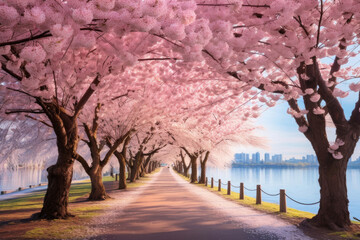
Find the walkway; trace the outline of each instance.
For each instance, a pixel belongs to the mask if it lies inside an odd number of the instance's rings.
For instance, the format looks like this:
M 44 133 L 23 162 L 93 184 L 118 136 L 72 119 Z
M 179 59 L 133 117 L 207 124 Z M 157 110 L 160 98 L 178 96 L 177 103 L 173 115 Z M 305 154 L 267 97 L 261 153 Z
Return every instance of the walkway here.
M 154 176 L 154 179 L 129 201 L 121 207 L 121 211 L 115 207 L 96 220 L 93 227 L 98 236 L 92 239 L 155 240 L 206 240 L 257 239 L 310 239 L 294 226 L 279 219 L 241 206 L 206 190 L 188 183 L 170 169 L 164 168 L 161 172 Z

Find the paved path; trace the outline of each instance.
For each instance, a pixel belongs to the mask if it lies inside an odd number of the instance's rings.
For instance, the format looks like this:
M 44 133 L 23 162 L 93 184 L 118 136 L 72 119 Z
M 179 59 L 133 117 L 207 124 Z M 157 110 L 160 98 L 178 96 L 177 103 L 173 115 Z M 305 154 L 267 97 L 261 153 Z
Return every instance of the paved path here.
M 132 200 L 123 205 L 123 209 L 114 209 L 98 219 L 94 230 L 99 233 L 94 239 L 157 240 L 190 240 L 194 239 L 199 240 L 203 240 L 260 239 L 310 239 L 295 227 L 276 218 L 241 206 L 206 190 L 188 183 L 170 169 L 164 168 L 161 172 L 154 177 L 153 181 L 141 190 L 137 195 L 132 197 Z

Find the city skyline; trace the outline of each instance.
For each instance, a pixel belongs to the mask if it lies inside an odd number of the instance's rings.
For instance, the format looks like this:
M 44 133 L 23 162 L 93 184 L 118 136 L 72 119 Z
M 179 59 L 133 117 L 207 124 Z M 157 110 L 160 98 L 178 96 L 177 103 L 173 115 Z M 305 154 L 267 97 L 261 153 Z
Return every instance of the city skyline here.
M 304 133 L 299 132 L 298 127 L 292 116 L 286 113 L 288 106 L 287 102 L 283 101 L 279 101 L 276 106 L 270 108 L 266 108 L 258 118 L 254 120 L 254 124 L 261 127 L 255 131 L 256 135 L 263 138 L 263 143 L 267 146 L 262 149 L 257 146 L 251 146 L 247 145 L 239 146 L 234 149 L 234 152 L 259 152 L 263 154 L 267 152 L 271 154 L 282 153 L 284 157 L 288 159 L 293 157 L 298 158 L 310 154 L 315 154 L 315 153 L 310 143 L 303 134 Z M 356 94 L 350 92 L 349 97 L 339 100 L 344 108 L 345 115 L 348 119 L 356 101 Z M 351 159 L 355 159 L 360 156 L 360 145 L 358 142 Z M 335 129 L 328 127 L 327 132 L 329 139 L 335 140 Z
M 302 158 L 297 158 L 293 157 L 288 159 L 283 158 L 283 155 L 280 153 L 272 155 L 269 153 L 265 153 L 261 156 L 260 152 L 250 153 L 240 152 L 242 153 L 235 153 L 234 156 L 234 163 L 254 164 L 267 163 L 309 163 L 313 165 L 318 165 L 317 156 L 313 154 L 308 154 L 305 156 L 300 157 Z M 349 159 L 349 163 L 360 163 L 360 156 L 359 156 L 352 161 L 352 158 Z

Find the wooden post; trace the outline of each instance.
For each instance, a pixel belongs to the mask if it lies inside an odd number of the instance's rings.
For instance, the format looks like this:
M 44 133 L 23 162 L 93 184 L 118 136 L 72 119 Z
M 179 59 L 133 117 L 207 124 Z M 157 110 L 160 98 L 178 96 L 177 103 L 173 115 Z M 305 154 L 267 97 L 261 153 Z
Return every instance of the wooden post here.
M 214 180 L 212 176 L 211 181 L 211 188 L 215 187 L 214 186 Z
M 221 179 L 219 179 L 218 186 L 218 191 L 221 191 Z
M 261 204 L 261 185 L 257 185 L 256 192 L 256 204 Z
M 286 207 L 287 209 L 286 204 L 286 198 L 285 189 L 280 189 L 280 212 L 285 212 L 287 211 Z
M 240 183 L 240 197 L 238 197 L 242 200 L 244 200 L 244 183 Z
M 115 181 L 118 181 L 118 174 L 115 174 Z
M 205 186 L 209 185 L 208 184 L 208 177 L 206 177 L 205 182 Z
M 231 183 L 232 182 L 228 181 L 227 191 L 227 195 L 231 195 Z

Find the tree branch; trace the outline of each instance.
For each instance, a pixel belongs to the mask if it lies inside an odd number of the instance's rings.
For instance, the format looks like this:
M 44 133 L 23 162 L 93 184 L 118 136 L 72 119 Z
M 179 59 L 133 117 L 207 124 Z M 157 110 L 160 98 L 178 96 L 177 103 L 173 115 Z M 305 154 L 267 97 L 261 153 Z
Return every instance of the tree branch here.
M 88 164 L 86 160 L 80 155 L 78 153 L 74 153 L 73 156 L 73 158 L 77 160 L 79 162 L 80 162 L 86 172 L 89 173 L 91 169 Z
M 1 63 L 1 69 L 7 73 L 11 76 L 19 81 L 22 81 L 22 77 L 18 75 L 12 71 L 7 68 L 6 65 L 7 64 Z
M 28 113 L 39 114 L 43 114 L 46 113 L 42 110 L 44 109 L 7 109 L 5 112 L 5 114 L 21 113 Z
M 39 122 L 42 123 L 47 126 L 51 128 L 53 128 L 53 126 L 46 122 L 40 119 L 38 119 L 34 117 L 33 117 L 30 115 L 26 114 L 25 117 L 26 117 Z
M 42 38 L 50 37 L 53 35 L 49 32 L 51 31 L 45 31 L 37 35 L 33 35 L 27 38 L 22 39 L 13 41 L 6 42 L 0 43 L 0 47 L 6 46 L 9 45 L 14 45 L 30 41 Z
M 87 90 L 81 98 L 77 105 L 75 106 L 74 119 L 78 116 L 81 110 L 89 99 L 94 92 L 95 91 L 92 86 L 94 85 L 96 88 L 100 82 L 100 74 L 98 73 L 97 75 L 90 85 Z

